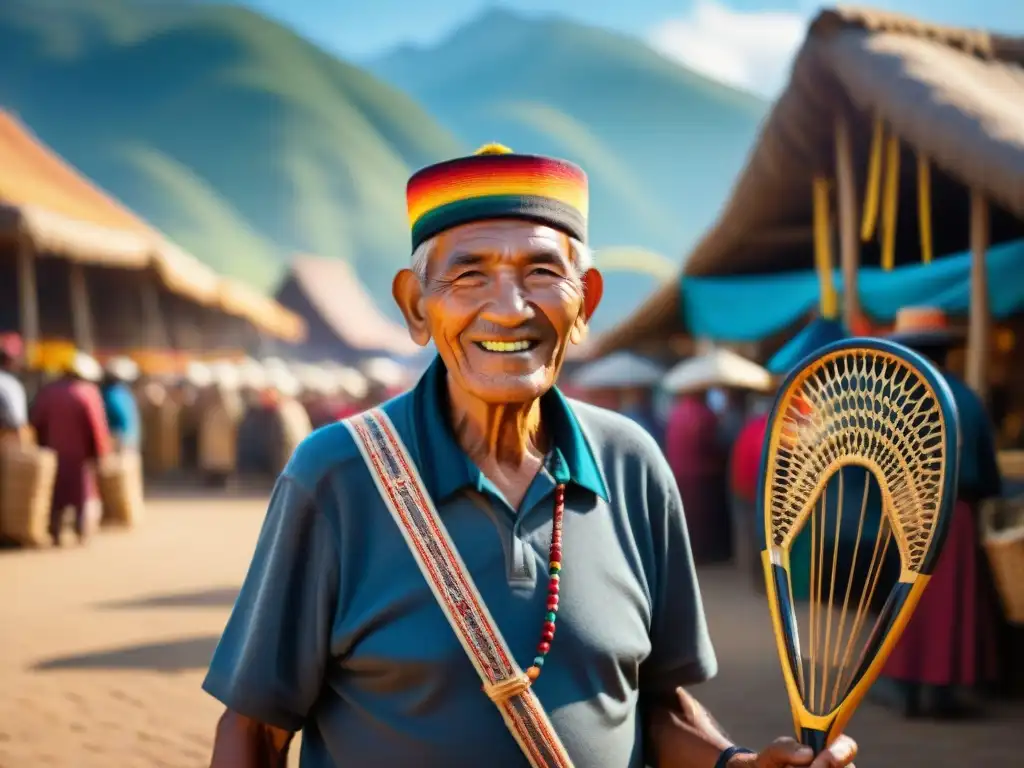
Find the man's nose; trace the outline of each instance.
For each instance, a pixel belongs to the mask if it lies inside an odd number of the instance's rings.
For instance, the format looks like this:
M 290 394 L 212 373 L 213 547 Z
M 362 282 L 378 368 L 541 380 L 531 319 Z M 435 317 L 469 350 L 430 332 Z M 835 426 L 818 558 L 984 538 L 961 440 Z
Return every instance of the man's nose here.
M 517 326 L 531 319 L 535 313 L 533 306 L 528 300 L 524 289 L 519 280 L 514 277 L 502 275 L 496 279 L 492 296 L 490 300 L 482 313 L 482 318 L 497 324 L 512 327 Z

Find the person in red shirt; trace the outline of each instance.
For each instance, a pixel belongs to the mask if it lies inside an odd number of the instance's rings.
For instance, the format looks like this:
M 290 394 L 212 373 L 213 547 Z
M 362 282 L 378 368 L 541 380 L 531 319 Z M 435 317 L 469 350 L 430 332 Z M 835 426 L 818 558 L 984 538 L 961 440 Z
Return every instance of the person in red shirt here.
M 59 545 L 64 516 L 69 506 L 74 510 L 75 530 L 80 543 L 84 543 L 90 531 L 89 509 L 99 501 L 94 464 L 111 451 L 111 440 L 100 391 L 96 383 L 102 376 L 102 369 L 94 359 L 80 352 L 70 364 L 62 377 L 42 388 L 31 408 L 30 421 L 36 432 L 39 445 L 57 452 L 58 464 L 51 506 L 50 535 L 55 545 Z
M 734 561 L 741 571 L 749 574 L 755 587 L 763 590 L 763 570 L 756 546 L 755 526 L 758 521 L 756 505 L 760 478 L 760 467 L 767 428 L 770 403 L 765 401 L 754 407 L 756 411 L 743 426 L 732 446 L 730 464 L 731 509 L 733 513 L 733 537 Z
M 665 454 L 676 480 L 683 501 L 694 559 L 698 563 L 720 562 L 728 559 L 730 552 L 730 535 L 726 493 L 726 475 L 727 455 L 720 444 L 718 418 L 707 403 L 706 392 L 700 391 L 683 395 L 677 400 L 670 413 L 665 431 Z

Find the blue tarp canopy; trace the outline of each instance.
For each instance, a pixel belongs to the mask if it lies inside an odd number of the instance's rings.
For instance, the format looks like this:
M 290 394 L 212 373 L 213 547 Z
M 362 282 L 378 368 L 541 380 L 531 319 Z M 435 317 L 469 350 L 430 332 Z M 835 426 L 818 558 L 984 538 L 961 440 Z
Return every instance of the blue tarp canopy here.
M 685 326 L 692 336 L 732 341 L 758 341 L 792 326 L 817 306 L 819 294 L 818 275 L 812 271 L 726 277 L 684 277 L 681 283 L 682 309 Z M 860 300 L 863 311 L 878 321 L 892 321 L 900 308 L 911 306 L 930 306 L 958 315 L 966 314 L 969 308 L 971 253 L 963 252 L 937 259 L 929 264 L 912 264 L 889 271 L 876 267 L 862 267 L 858 274 Z M 991 248 L 986 255 L 990 308 L 994 317 L 1002 319 L 1024 309 L 1024 240 L 1014 240 Z M 834 277 L 837 290 L 842 291 L 842 279 L 838 269 Z

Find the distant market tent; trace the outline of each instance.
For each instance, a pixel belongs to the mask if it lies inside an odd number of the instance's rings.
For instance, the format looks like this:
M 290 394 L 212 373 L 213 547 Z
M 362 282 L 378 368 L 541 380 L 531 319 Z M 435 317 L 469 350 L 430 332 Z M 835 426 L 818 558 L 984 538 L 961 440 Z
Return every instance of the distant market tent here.
M 303 319 L 307 329 L 305 340 L 286 351 L 289 356 L 308 360 L 334 360 L 351 364 L 377 357 L 404 359 L 415 357 L 423 350 L 410 339 L 406 328 L 388 319 L 377 306 L 351 266 L 343 260 L 301 255 L 295 257 L 288 273 L 275 294 L 276 301 Z
M 571 385 L 579 389 L 609 389 L 639 387 L 646 388 L 655 387 L 665 374 L 665 368 L 640 356 L 625 352 L 619 352 L 583 366 L 572 376 Z
M 715 349 L 706 354 L 683 361 L 670 370 L 664 378 L 663 386 L 666 391 L 676 395 L 692 393 L 718 387 L 748 390 L 761 392 L 768 391 L 772 384 L 772 376 L 765 368 L 727 349 Z
M 155 348 L 185 347 L 197 350 L 209 348 L 207 335 L 191 339 L 175 338 L 174 320 L 188 329 L 214 329 L 240 342 L 247 329 L 289 339 L 302 338 L 302 322 L 267 298 L 257 299 L 247 290 L 225 280 L 180 248 L 74 169 L 9 113 L 0 111 L 0 327 L 20 330 L 35 358 L 46 351 L 43 342 L 72 343 L 83 349 L 151 350 Z
M 846 311 L 873 310 L 857 288 L 858 266 L 888 274 L 863 280 L 895 284 L 896 274 L 918 263 L 950 257 L 971 261 L 972 253 L 1024 238 L 1024 38 L 928 24 L 891 13 L 869 10 L 823 10 L 811 25 L 794 65 L 789 85 L 776 102 L 718 220 L 689 255 L 681 276 L 667 282 L 625 321 L 593 341 L 588 354 L 596 357 L 624 348 L 640 348 L 679 333 L 696 331 L 689 325 L 723 327 L 737 303 L 765 305 L 797 283 L 820 297 L 845 291 Z M 733 278 L 751 284 L 766 275 L 779 275 L 776 281 L 734 292 L 725 285 Z M 834 246 L 844 267 L 823 269 L 817 260 Z M 835 231 L 835 245 L 816 247 L 815 221 L 827 242 Z M 691 296 L 706 298 L 699 307 L 685 305 Z M 718 313 L 715 319 L 694 317 L 697 311 Z M 701 281 L 719 281 L 704 293 Z M 960 261 L 945 272 L 963 271 Z

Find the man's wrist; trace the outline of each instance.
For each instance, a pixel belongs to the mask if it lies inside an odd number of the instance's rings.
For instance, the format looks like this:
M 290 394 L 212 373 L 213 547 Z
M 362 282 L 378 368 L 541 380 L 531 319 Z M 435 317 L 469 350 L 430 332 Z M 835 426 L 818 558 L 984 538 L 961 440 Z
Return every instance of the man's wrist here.
M 752 750 L 736 745 L 732 745 L 722 751 L 714 768 L 741 768 L 744 766 L 750 766 L 756 759 L 756 753 Z

